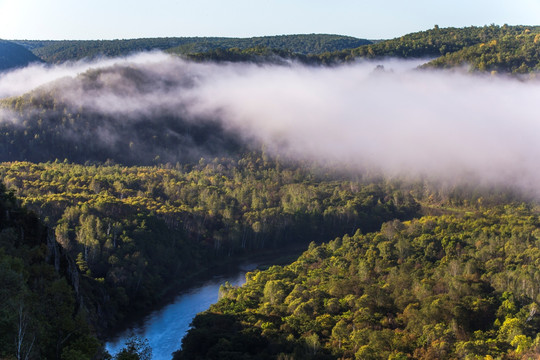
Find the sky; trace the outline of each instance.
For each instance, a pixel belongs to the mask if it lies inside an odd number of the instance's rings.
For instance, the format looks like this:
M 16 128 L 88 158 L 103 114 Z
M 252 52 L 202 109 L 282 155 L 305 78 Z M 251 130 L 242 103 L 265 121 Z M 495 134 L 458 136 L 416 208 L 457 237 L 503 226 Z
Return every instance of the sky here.
M 540 16 L 540 0 L 464 0 L 444 1 L 422 0 L 385 0 L 381 1 L 345 0 L 129 0 L 0 0 L 0 39 L 62 40 L 69 39 L 90 40 L 153 37 L 210 36 L 241 37 L 292 34 L 324 33 L 345 35 L 370 39 L 387 39 L 431 28 L 436 24 L 442 27 L 482 26 L 491 24 L 536 25 Z

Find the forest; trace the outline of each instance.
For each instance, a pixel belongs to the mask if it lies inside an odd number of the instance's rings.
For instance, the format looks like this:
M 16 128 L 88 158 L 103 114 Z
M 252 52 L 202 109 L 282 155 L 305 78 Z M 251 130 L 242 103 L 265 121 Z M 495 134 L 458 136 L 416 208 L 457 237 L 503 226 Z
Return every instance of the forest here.
M 175 355 L 175 359 L 489 359 L 532 359 L 538 356 L 540 321 L 538 314 L 540 245 L 539 216 L 526 203 L 482 208 L 473 211 L 455 210 L 442 216 L 425 216 L 409 221 L 395 220 L 384 224 L 379 231 L 363 235 L 360 231 L 351 236 L 346 235 L 320 245 L 313 243 L 295 263 L 248 274 L 247 284 L 240 288 L 222 285 L 220 301 L 194 319 L 193 328 L 183 340 L 182 350 Z
M 413 58 L 426 59 L 426 67 L 443 69 L 466 66 L 475 72 L 491 72 L 524 74 L 538 72 L 540 26 L 505 25 L 501 26 L 492 24 L 481 27 L 475 26 L 460 28 L 439 28 L 436 24 L 433 29 L 409 34 L 393 39 L 383 40 L 369 40 L 337 35 L 316 34 L 304 35 L 290 35 L 244 38 L 214 38 L 210 37 L 133 39 L 92 41 L 29 40 L 3 41 L 0 50 L 0 70 L 24 66 L 31 62 L 42 61 L 51 64 L 101 57 L 113 57 L 130 55 L 137 52 L 157 50 L 164 51 L 196 61 L 220 61 L 270 63 L 292 60 L 317 66 L 324 65 L 333 65 L 365 59 L 400 58 Z
M 525 74 L 531 72 L 539 72 L 540 47 L 537 45 L 540 41 L 540 33 L 528 31 L 522 33 L 516 34 L 505 34 L 488 41 L 451 53 L 446 54 L 439 58 L 430 62 L 425 66 L 439 68 L 450 68 L 467 64 L 473 69 L 480 72 L 503 73 L 512 73 Z
M 309 171 L 263 160 L 253 154 L 236 161 L 225 160 L 202 161 L 192 168 L 100 166 L 86 166 L 59 162 L 35 164 L 24 162 L 4 163 L 0 168 L 0 177 L 29 210 L 37 214 L 53 229 L 56 240 L 75 261 L 92 293 L 102 295 L 86 303 L 96 307 L 93 321 L 104 329 L 114 324 L 131 311 L 148 307 L 170 289 L 219 261 L 267 249 L 278 249 L 315 240 L 320 241 L 360 227 L 369 231 L 377 229 L 383 222 L 394 218 L 407 219 L 417 214 L 418 205 L 411 196 L 404 194 L 390 184 L 365 184 L 316 175 Z
M 134 339 L 114 358 L 102 349 L 106 333 L 139 312 L 143 313 L 210 268 L 259 255 L 299 248 L 307 250 L 292 264 L 249 272 L 244 287 L 221 286 L 219 302 L 197 316 L 174 359 L 535 359 L 540 352 L 540 272 L 540 216 L 537 192 L 510 183 L 440 178 L 423 173 L 414 177 L 357 166 L 350 158 L 337 162 L 299 156 L 286 140 L 270 142 L 256 132 L 223 120 L 229 108 L 205 109 L 191 92 L 203 83 L 205 73 L 193 69 L 240 73 L 270 67 L 309 73 L 369 59 L 422 59 L 414 73 L 466 68 L 469 73 L 509 78 L 513 87 L 523 83 L 533 87 L 540 67 L 540 26 L 490 26 L 460 28 L 435 28 L 389 40 L 371 41 L 335 35 L 298 35 L 252 38 L 165 38 L 104 41 L 0 41 L 0 71 L 37 62 L 53 64 L 102 56 L 123 56 L 139 51 L 162 50 L 178 62 L 150 64 L 133 62 L 103 66 L 95 62 L 87 69 L 0 100 L 0 293 L 0 359 L 148 359 L 144 339 Z M 363 120 L 385 109 L 374 109 L 368 99 L 356 99 L 355 116 Z M 372 136 L 374 148 L 406 153 L 406 148 L 394 148 L 385 130 Z M 384 82 L 386 70 L 374 63 L 366 77 Z M 532 174 L 518 174 L 538 189 Z M 315 147 L 322 146 L 315 137 L 305 143 Z M 404 145 L 419 140 L 411 136 Z M 312 127 L 320 125 L 314 115 Z M 191 111 L 199 104 L 203 111 Z
M 79 274 L 73 259 L 55 242 L 50 229 L 40 223 L 36 215 L 17 205 L 17 199 L 1 185 L 0 191 L 0 291 L 2 298 L 0 309 L 0 357 L 7 359 L 47 358 L 52 359 L 82 359 L 97 356 L 101 353 L 101 343 L 95 336 L 93 328 L 87 321 L 85 312 L 82 308 L 81 291 L 79 287 Z
M 178 54 L 202 53 L 222 49 L 236 48 L 244 50 L 250 48 L 263 47 L 274 50 L 284 50 L 300 54 L 315 54 L 357 47 L 372 42 L 368 40 L 339 35 L 311 34 L 309 35 L 289 35 L 243 38 L 194 37 L 190 38 L 153 38 L 137 39 L 90 41 L 37 41 L 27 40 L 14 42 L 27 48 L 40 58 L 49 63 L 58 63 L 73 60 L 103 56 L 115 57 L 128 55 L 135 52 L 155 50 L 160 50 Z

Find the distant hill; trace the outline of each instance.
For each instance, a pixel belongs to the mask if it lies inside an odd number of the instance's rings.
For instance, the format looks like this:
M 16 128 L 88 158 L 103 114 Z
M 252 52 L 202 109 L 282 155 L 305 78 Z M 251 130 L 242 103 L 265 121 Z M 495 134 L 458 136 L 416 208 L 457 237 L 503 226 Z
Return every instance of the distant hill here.
M 336 64 L 364 59 L 376 59 L 389 57 L 400 58 L 425 58 L 428 63 L 425 67 L 440 68 L 448 68 L 467 65 L 473 71 L 493 71 L 509 73 L 528 73 L 540 70 L 540 26 L 504 26 L 490 25 L 491 26 L 457 28 L 453 27 L 443 28 L 435 27 L 429 30 L 412 33 L 394 39 L 373 41 L 346 36 L 321 34 L 289 35 L 245 38 L 201 37 L 182 37 L 92 41 L 40 41 L 26 40 L 17 42 L 35 55 L 49 63 L 55 63 L 86 58 L 122 56 L 141 51 L 159 50 L 174 54 L 182 55 L 196 61 L 207 61 L 260 62 L 281 63 L 285 58 L 310 64 Z
M 303 35 L 290 35 L 242 38 L 221 39 L 216 41 L 210 40 L 206 42 L 201 41 L 169 49 L 168 51 L 172 53 L 197 53 L 211 51 L 219 49 L 229 49 L 236 48 L 243 50 L 254 48 L 265 48 L 275 50 L 289 51 L 293 53 L 301 54 L 305 55 L 310 54 L 318 54 L 346 49 L 350 49 L 372 43 L 368 40 L 338 35 L 314 34 L 307 34 Z
M 443 28 L 435 27 L 429 30 L 409 34 L 393 39 L 372 41 L 356 48 L 325 52 L 306 51 L 301 53 L 288 50 L 274 50 L 267 44 L 261 44 L 255 47 L 246 49 L 235 47 L 224 49 L 211 49 L 193 53 L 197 49 L 201 50 L 201 43 L 190 48 L 182 47 L 170 49 L 170 53 L 185 50 L 187 58 L 197 61 L 214 61 L 283 63 L 283 59 L 295 60 L 307 64 L 337 64 L 365 59 L 400 58 L 426 59 L 425 68 L 447 68 L 467 66 L 473 71 L 492 71 L 504 73 L 530 73 L 540 70 L 540 26 L 492 26 L 457 28 Z
M 221 123 L 213 119 L 188 119 L 187 115 L 165 111 L 155 112 L 135 112 L 129 116 L 130 121 L 111 112 L 97 110 L 91 106 L 74 107 L 65 96 L 78 88 L 84 88 L 88 91 L 111 90 L 111 84 L 107 83 L 107 78 L 113 74 L 122 78 L 126 87 L 139 94 L 148 94 L 156 89 L 156 79 L 149 73 L 143 70 L 126 66 L 117 66 L 98 70 L 90 70 L 73 79 L 66 79 L 35 90 L 19 97 L 0 100 L 0 110 L 5 109 L 14 114 L 13 121 L 0 121 L 0 161 L 28 160 L 35 162 L 43 162 L 64 158 L 76 162 L 105 162 L 110 159 L 117 163 L 150 165 L 155 163 L 196 162 L 202 157 L 212 158 L 229 154 L 235 154 L 242 149 L 242 142 L 238 135 L 224 128 Z M 123 88 L 114 88 L 109 96 L 123 96 Z
M 492 71 L 525 73 L 540 70 L 540 26 L 492 26 L 457 28 L 443 28 L 435 27 L 429 30 L 413 33 L 394 39 L 374 42 L 354 49 L 350 49 L 318 55 L 322 62 L 331 63 L 356 60 L 364 58 L 373 59 L 389 57 L 404 58 L 437 58 L 427 65 L 433 68 L 448 68 L 457 66 L 470 65 L 472 70 L 481 71 Z
M 264 47 L 279 50 L 285 50 L 301 54 L 317 54 L 355 48 L 372 42 L 368 40 L 338 35 L 314 34 L 306 35 L 290 35 L 244 38 L 198 37 L 183 37 L 113 40 L 102 40 L 80 41 L 76 40 L 64 41 L 38 41 L 26 40 L 17 42 L 45 61 L 51 63 L 58 63 L 70 60 L 78 60 L 84 58 L 91 58 L 99 56 L 121 56 L 140 51 L 160 50 L 180 54 L 198 53 L 223 49 L 237 48 L 242 50 L 257 47 Z
M 425 65 L 426 68 L 450 68 L 467 64 L 473 71 L 485 71 L 505 73 L 528 73 L 534 71 L 540 71 L 540 33 L 525 32 L 517 35 L 507 35 L 471 46 L 455 52 L 449 53 L 434 60 Z
M 33 53 L 22 46 L 12 42 L 3 40 L 0 40 L 0 71 L 12 68 L 23 67 L 27 65 L 32 62 L 41 62 L 42 60 L 35 55 Z
M 295 53 L 288 50 L 271 49 L 266 47 L 258 46 L 253 48 L 241 49 L 237 48 L 221 49 L 217 49 L 204 52 L 183 54 L 187 59 L 199 62 L 209 61 L 218 62 L 237 62 L 262 63 L 268 64 L 283 65 L 292 60 L 305 64 L 311 65 L 322 64 L 320 56 L 316 54 L 305 54 Z

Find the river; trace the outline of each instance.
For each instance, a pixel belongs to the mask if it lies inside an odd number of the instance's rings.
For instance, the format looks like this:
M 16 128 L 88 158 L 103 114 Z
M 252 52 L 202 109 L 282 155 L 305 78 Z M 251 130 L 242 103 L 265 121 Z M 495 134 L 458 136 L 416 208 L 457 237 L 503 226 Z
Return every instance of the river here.
M 206 279 L 195 284 L 190 288 L 177 295 L 171 303 L 158 310 L 152 312 L 139 321 L 113 337 L 106 343 L 106 349 L 113 356 L 123 348 L 128 337 L 133 334 L 143 339 L 147 338 L 152 349 L 152 360 L 171 360 L 173 352 L 181 348 L 181 340 L 188 330 L 191 322 L 197 313 L 207 310 L 211 304 L 217 302 L 219 287 L 227 281 L 233 285 L 239 286 L 245 283 L 245 273 L 258 267 L 258 263 L 244 263 L 233 270 Z

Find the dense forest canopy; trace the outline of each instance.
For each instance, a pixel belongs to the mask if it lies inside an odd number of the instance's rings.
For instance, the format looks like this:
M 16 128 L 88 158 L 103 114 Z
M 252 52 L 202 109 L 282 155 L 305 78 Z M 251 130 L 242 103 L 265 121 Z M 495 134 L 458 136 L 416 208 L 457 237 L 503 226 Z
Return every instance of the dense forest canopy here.
M 507 73 L 529 73 L 537 71 L 540 60 L 539 46 L 537 36 L 540 32 L 540 26 L 500 26 L 492 25 L 482 27 L 450 28 L 441 28 L 437 26 L 430 30 L 405 35 L 401 37 L 351 49 L 319 55 L 326 62 L 344 61 L 362 58 L 377 58 L 386 57 L 409 58 L 439 58 L 428 65 L 437 68 L 446 68 L 458 66 L 470 66 L 473 71 L 497 71 Z
M 476 71 L 486 71 L 494 73 L 516 73 L 523 74 L 540 71 L 540 32 L 536 29 L 533 33 L 531 30 L 516 34 L 506 34 L 481 43 L 452 53 L 448 53 L 443 56 L 428 63 L 425 67 L 442 68 L 448 68 L 467 65 Z
M 0 293 L 2 298 L 0 309 L 0 356 L 4 359 L 89 359 L 101 356 L 101 343 L 93 336 L 94 331 L 86 320 L 86 313 L 82 291 L 79 285 L 79 274 L 73 260 L 51 237 L 50 230 L 41 224 L 35 215 L 18 206 L 16 198 L 0 184 Z
M 340 237 L 319 246 L 313 245 L 293 264 L 248 274 L 248 283 L 241 288 L 221 287 L 221 301 L 193 320 L 194 327 L 183 340 L 183 348 L 174 359 L 451 359 L 455 358 L 474 359 L 532 359 L 538 356 L 540 321 L 538 310 L 540 273 L 538 268 L 540 239 L 540 217 L 525 204 L 481 209 L 470 212 L 458 211 L 450 215 L 424 217 L 407 222 L 393 221 L 384 224 L 379 232 Z
M 363 59 L 379 59 L 387 57 L 437 59 L 428 63 L 428 67 L 443 68 L 469 66 L 471 70 L 521 74 L 538 71 L 539 57 L 538 35 L 540 31 L 539 26 L 510 26 L 506 24 L 502 26 L 493 25 L 480 27 L 451 28 L 441 28 L 437 26 L 429 30 L 408 34 L 394 39 L 373 41 L 345 36 L 320 34 L 270 36 L 246 38 L 188 37 L 90 41 L 64 40 L 20 40 L 2 43 L 11 53 L 9 59 L 5 55 L 1 63 L 0 70 L 27 64 L 40 59 L 48 63 L 55 63 L 100 57 L 114 57 L 130 55 L 136 52 L 158 50 L 187 57 L 197 61 L 237 61 L 258 63 L 282 61 L 286 59 L 314 65 L 327 64 L 335 64 Z
M 106 56 L 110 57 L 123 56 L 143 51 L 159 50 L 188 57 L 193 60 L 208 61 L 276 62 L 277 58 L 293 60 L 313 65 L 328 64 L 335 64 L 363 59 L 379 59 L 387 57 L 437 59 L 429 63 L 429 67 L 444 68 L 468 66 L 475 71 L 495 71 L 503 73 L 531 73 L 537 71 L 540 60 L 538 38 L 540 27 L 519 25 L 515 26 L 504 25 L 500 26 L 492 24 L 488 26 L 456 28 L 440 28 L 436 26 L 432 29 L 404 35 L 394 39 L 373 41 L 345 36 L 320 34 L 270 36 L 246 38 L 223 38 L 211 37 L 134 39 L 124 40 L 80 41 L 72 40 L 68 41 L 52 40 L 45 41 L 21 40 L 11 42 L 10 47 L 21 45 L 37 56 L 29 61 L 35 61 L 39 58 L 48 63 L 55 63 Z
M 125 316 L 128 309 L 144 308 L 159 299 L 162 293 L 173 286 L 176 278 L 180 282 L 221 259 L 267 249 L 279 249 L 313 240 L 322 240 L 360 227 L 368 231 L 375 230 L 385 221 L 395 218 L 406 219 L 415 215 L 419 208 L 415 200 L 390 184 L 364 184 L 353 181 L 342 181 L 314 174 L 306 170 L 268 161 L 256 156 L 248 156 L 238 161 L 219 159 L 177 169 L 110 166 L 87 166 L 64 163 L 33 164 L 24 162 L 5 163 L 0 169 L 0 177 L 19 197 L 27 208 L 38 214 L 55 232 L 56 241 L 72 256 L 94 293 L 102 294 L 89 303 L 97 308 L 94 321 L 102 326 L 115 322 Z
M 160 50 L 178 54 L 197 53 L 232 48 L 245 49 L 257 47 L 264 47 L 277 50 L 285 50 L 301 54 L 317 54 L 351 48 L 370 43 L 370 41 L 346 36 L 319 34 L 311 34 L 309 35 L 290 35 L 242 38 L 195 37 L 189 38 L 160 38 L 117 40 L 85 41 L 34 41 L 30 40 L 16 41 L 16 43 L 26 47 L 39 57 L 50 63 L 56 63 L 100 56 L 117 57 L 143 51 Z
M 155 69 L 136 68 L 128 65 L 95 70 L 91 69 L 73 79 L 65 78 L 21 96 L 0 100 L 0 104 L 9 110 L 0 124 L 2 141 L 0 145 L 0 160 L 28 160 L 36 162 L 64 159 L 81 163 L 112 161 L 116 163 L 146 165 L 170 162 L 196 162 L 202 157 L 212 157 L 238 153 L 240 149 L 240 136 L 226 129 L 216 118 L 204 118 L 192 119 L 182 109 L 182 103 L 166 108 L 157 103 L 153 108 L 145 104 L 138 108 L 132 98 L 136 96 L 154 98 L 156 92 L 189 87 L 193 80 L 183 74 L 156 73 Z

